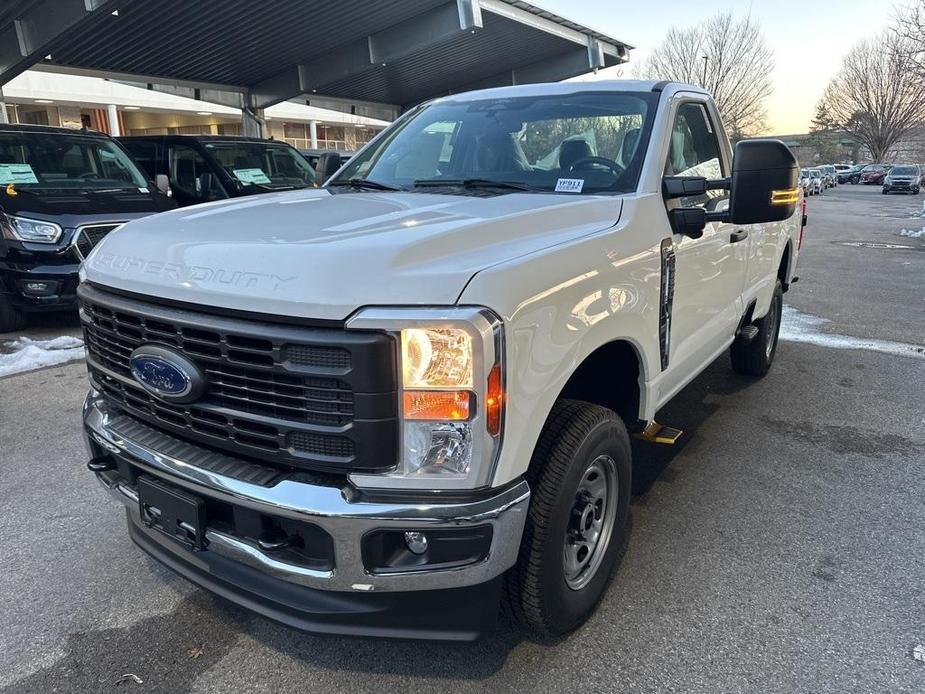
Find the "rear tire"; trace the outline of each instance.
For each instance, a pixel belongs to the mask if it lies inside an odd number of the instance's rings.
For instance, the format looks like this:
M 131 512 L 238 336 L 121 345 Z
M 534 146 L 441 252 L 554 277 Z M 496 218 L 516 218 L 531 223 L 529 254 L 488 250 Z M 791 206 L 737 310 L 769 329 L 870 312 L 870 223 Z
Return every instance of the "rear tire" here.
M 12 306 L 6 297 L 0 295 L 0 333 L 16 331 L 22 329 L 26 323 L 26 314 Z
M 730 350 L 731 364 L 733 369 L 740 374 L 756 377 L 762 377 L 767 374 L 773 362 L 776 352 L 781 322 L 783 302 L 782 297 L 783 291 L 779 278 L 776 283 L 768 313 L 762 318 L 752 323 L 759 328 L 758 335 L 748 344 L 734 342 Z
M 624 424 L 612 410 L 581 401 L 560 400 L 555 405 L 541 434 L 527 474 L 532 496 L 517 563 L 506 577 L 507 598 L 513 614 L 533 633 L 546 637 L 561 635 L 578 627 L 590 616 L 609 584 L 616 563 L 623 550 L 629 513 L 631 474 L 631 456 L 629 438 Z

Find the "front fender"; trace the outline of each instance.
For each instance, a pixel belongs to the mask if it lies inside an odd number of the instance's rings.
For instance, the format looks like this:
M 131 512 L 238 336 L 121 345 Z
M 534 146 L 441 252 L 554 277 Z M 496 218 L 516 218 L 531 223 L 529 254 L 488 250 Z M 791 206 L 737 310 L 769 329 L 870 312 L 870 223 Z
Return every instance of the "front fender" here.
M 507 350 L 507 403 L 503 443 L 492 485 L 504 484 L 525 473 L 546 418 L 570 377 L 588 356 L 600 346 L 621 339 L 632 345 L 640 360 L 640 411 L 647 411 L 648 383 L 659 369 L 658 313 L 661 267 L 659 244 L 651 225 L 631 224 L 634 209 L 613 228 L 484 270 L 473 278 L 460 300 L 464 304 L 489 306 L 504 319 Z M 640 201 L 630 201 L 623 209 L 638 207 Z

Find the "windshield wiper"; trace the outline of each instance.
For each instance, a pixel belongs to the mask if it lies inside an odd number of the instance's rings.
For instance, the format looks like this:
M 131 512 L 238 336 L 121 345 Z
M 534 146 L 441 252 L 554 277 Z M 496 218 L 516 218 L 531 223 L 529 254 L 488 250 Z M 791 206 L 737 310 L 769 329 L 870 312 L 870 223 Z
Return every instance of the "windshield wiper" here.
M 439 187 L 444 186 L 470 188 L 500 188 L 521 191 L 534 191 L 538 189 L 525 183 L 513 181 L 508 181 L 479 178 L 434 178 L 432 179 L 419 179 L 414 181 L 414 187 Z
M 334 186 L 343 186 L 347 185 L 359 189 L 363 189 L 383 191 L 402 191 L 406 189 L 397 186 L 380 182 L 370 179 L 354 177 L 346 181 L 341 180 L 335 181 L 327 185 Z
M 76 189 L 80 192 L 88 194 L 110 194 L 122 192 L 137 192 L 139 188 L 131 187 L 116 187 L 112 188 L 96 188 Z

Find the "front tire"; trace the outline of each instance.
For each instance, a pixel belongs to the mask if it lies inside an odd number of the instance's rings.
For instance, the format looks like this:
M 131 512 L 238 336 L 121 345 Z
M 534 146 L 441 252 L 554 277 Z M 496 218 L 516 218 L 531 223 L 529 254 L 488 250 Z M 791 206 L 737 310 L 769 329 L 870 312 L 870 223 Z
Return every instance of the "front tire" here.
M 764 317 L 754 322 L 759 330 L 758 335 L 749 343 L 743 344 L 738 341 L 734 342 L 730 350 L 731 364 L 733 369 L 740 374 L 756 377 L 762 377 L 767 374 L 773 362 L 776 352 L 781 322 L 783 304 L 782 297 L 783 292 L 781 282 L 777 279 L 769 310 Z
M 17 331 L 23 328 L 26 323 L 26 316 L 23 312 L 12 306 L 6 297 L 0 295 L 0 333 Z
M 610 582 L 612 573 L 623 548 L 628 520 L 631 478 L 631 456 L 629 438 L 624 424 L 612 410 L 581 401 L 560 400 L 555 405 L 544 428 L 532 458 L 527 478 L 533 492 L 517 564 L 507 575 L 507 595 L 514 615 L 535 634 L 546 637 L 564 634 L 578 627 L 590 616 Z

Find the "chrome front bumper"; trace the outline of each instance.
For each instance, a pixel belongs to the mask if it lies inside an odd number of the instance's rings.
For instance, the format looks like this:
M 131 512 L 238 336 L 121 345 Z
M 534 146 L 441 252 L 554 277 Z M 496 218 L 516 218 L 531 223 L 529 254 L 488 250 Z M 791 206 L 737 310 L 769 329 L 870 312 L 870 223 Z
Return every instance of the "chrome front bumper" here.
M 361 592 L 437 590 L 477 585 L 492 580 L 515 564 L 524 527 L 530 492 L 524 480 L 493 495 L 470 501 L 449 502 L 377 503 L 350 500 L 352 488 L 311 484 L 284 476 L 271 486 L 257 485 L 214 471 L 235 461 L 227 456 L 175 438 L 111 409 L 98 394 L 92 390 L 85 401 L 83 416 L 85 436 L 92 458 L 102 451 L 125 460 L 146 473 L 202 496 L 250 508 L 272 516 L 291 518 L 316 525 L 328 533 L 334 544 L 333 570 L 317 570 L 280 561 L 247 540 L 208 527 L 205 532 L 206 549 L 195 553 L 167 539 L 159 541 L 165 548 L 194 562 L 196 555 L 209 551 L 253 568 L 278 579 L 309 588 L 333 591 Z M 371 573 L 365 569 L 360 542 L 366 533 L 376 529 L 423 530 L 484 526 L 493 526 L 489 554 L 483 561 L 451 569 L 429 570 L 423 568 L 395 573 Z M 125 504 L 133 521 L 142 529 L 136 490 L 103 472 L 96 475 L 113 496 Z

